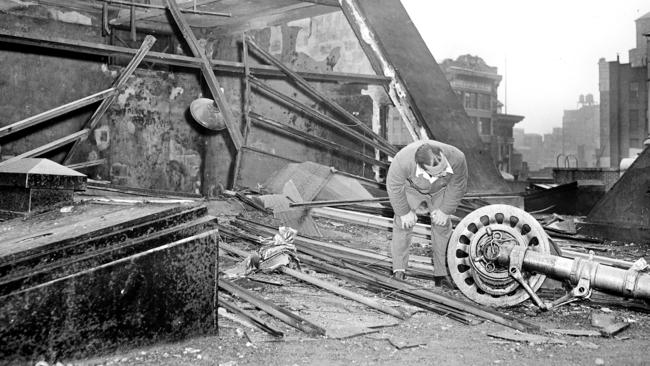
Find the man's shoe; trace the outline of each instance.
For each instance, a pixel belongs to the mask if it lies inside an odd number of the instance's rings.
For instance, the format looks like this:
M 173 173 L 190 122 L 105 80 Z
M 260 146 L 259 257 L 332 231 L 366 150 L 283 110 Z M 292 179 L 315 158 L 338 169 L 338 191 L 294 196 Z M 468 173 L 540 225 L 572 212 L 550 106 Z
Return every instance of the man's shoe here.
M 397 271 L 393 273 L 392 277 L 393 279 L 402 280 L 402 281 L 406 279 L 406 276 L 404 271 Z
M 434 283 L 436 287 L 440 287 L 449 289 L 453 290 L 457 289 L 457 288 L 452 279 L 448 276 L 434 276 Z

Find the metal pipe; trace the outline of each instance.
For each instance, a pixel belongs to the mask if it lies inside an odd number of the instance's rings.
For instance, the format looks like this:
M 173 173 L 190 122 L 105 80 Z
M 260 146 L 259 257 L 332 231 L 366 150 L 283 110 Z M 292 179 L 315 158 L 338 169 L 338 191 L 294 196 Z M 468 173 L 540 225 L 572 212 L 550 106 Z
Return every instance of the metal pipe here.
M 580 279 L 588 279 L 591 288 L 616 294 L 622 296 L 650 300 L 650 275 L 636 271 L 617 268 L 581 258 L 571 259 L 536 252 L 531 250 L 527 250 L 523 260 L 522 269 L 531 272 L 543 273 L 550 277 L 560 280 L 568 280 L 573 286 L 577 285 Z

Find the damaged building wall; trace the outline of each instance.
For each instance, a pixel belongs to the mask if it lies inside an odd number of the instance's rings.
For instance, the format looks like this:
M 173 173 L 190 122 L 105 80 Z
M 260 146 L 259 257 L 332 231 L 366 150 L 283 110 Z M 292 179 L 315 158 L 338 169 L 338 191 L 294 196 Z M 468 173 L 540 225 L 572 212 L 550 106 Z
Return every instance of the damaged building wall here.
M 104 165 L 88 170 L 92 178 L 106 179 L 120 185 L 212 194 L 219 187 L 255 187 L 289 162 L 311 161 L 368 178 L 381 178 L 381 173 L 373 170 L 371 163 L 360 161 L 342 153 L 341 149 L 326 148 L 309 141 L 273 131 L 256 123 L 251 126 L 247 145 L 238 156 L 227 130 L 212 134 L 197 125 L 188 112 L 189 103 L 201 96 L 211 97 L 199 70 L 170 67 L 169 71 L 153 70 L 145 71 L 141 65 L 97 127 L 80 147 L 72 162 L 81 162 L 102 158 L 108 159 Z M 373 69 L 343 11 L 337 10 L 326 14 L 269 24 L 255 22 L 257 29 L 246 31 L 258 45 L 293 70 L 304 72 L 338 72 L 374 75 Z M 412 85 L 411 74 L 407 75 L 409 90 L 423 119 L 439 140 L 457 145 L 467 153 L 471 172 L 470 191 L 504 191 L 505 184 L 490 166 L 490 157 L 477 147 L 464 124 L 466 116 L 444 77 L 434 72 L 430 83 Z M 388 134 L 396 145 L 406 144 L 404 123 L 395 111 L 383 86 L 357 82 L 312 82 L 308 83 L 322 94 L 335 101 L 374 131 Z M 294 107 L 287 107 L 253 90 L 251 94 L 252 112 L 374 158 L 378 158 L 373 148 L 335 129 L 325 126 Z M 104 59 L 100 58 L 83 66 L 77 66 L 78 58 L 67 55 L 42 67 L 45 74 L 59 64 L 70 89 L 83 84 L 83 80 L 91 80 L 84 88 L 78 88 L 78 98 L 108 87 L 122 68 L 106 68 Z M 196 27 L 193 31 L 209 58 L 242 63 L 241 31 L 225 32 L 221 29 Z M 219 82 L 236 124 L 244 132 L 244 81 L 241 73 L 217 72 Z M 306 96 L 285 77 L 258 77 L 261 82 L 299 102 L 341 121 L 329 108 Z M 74 39 L 82 32 L 58 29 L 83 26 L 39 19 L 50 27 L 43 32 L 33 24 L 24 30 L 38 35 L 57 34 Z M 3 145 L 3 153 L 18 154 L 52 140 L 47 136 L 53 129 L 43 128 L 25 139 L 39 138 L 38 143 L 27 140 L 20 146 Z M 181 35 L 166 36 L 174 42 L 160 40 L 166 52 L 189 54 Z M 38 87 L 39 97 L 57 95 L 63 83 L 38 84 L 36 76 L 30 81 Z M 71 124 L 63 135 L 78 131 L 88 116 L 76 117 L 69 123 L 70 115 L 64 122 Z M 92 40 L 101 43 L 106 41 L 99 33 L 100 24 L 93 23 L 93 27 L 84 30 Z M 29 64 L 30 57 L 41 57 L 36 50 L 34 54 L 16 53 L 14 62 Z M 26 93 L 25 87 L 14 82 L 5 84 L 4 89 Z M 23 111 L 22 115 L 7 116 L 7 124 L 34 114 Z M 250 64 L 266 64 L 254 52 L 250 52 Z M 51 101 L 50 108 L 75 98 Z M 431 68 L 425 62 L 416 64 L 417 68 Z M 12 101 L 12 105 L 25 105 L 19 101 Z M 384 46 L 392 39 L 381 39 Z M 29 79 L 34 73 L 24 71 Z M 392 58 L 398 50 L 391 50 Z M 11 73 L 4 76 L 9 81 Z M 140 38 L 145 30 L 140 29 Z
M 114 183 L 129 186 L 191 192 L 196 192 L 200 187 L 203 140 L 198 125 L 187 119 L 189 102 L 200 95 L 198 80 L 195 74 L 143 70 L 139 68 L 87 139 L 82 144 L 71 162 L 82 162 L 105 158 L 108 162 L 86 172 L 93 178 L 110 180 Z M 3 44 L 0 53 L 3 67 L 0 71 L 0 115 L 4 126 L 110 87 L 121 71 L 121 67 L 107 66 L 105 58 L 90 58 L 86 60 L 72 53 L 58 51 L 54 52 Z M 1 141 L 3 157 L 16 155 L 80 130 L 96 107 L 96 103 L 76 112 L 69 113 L 49 122 L 43 127 L 30 128 Z M 105 43 L 98 28 L 59 22 L 33 16 L 28 16 L 2 15 L 2 29 L 23 31 L 36 35 L 56 35 L 61 38 Z M 64 147 L 45 156 L 60 162 L 69 147 Z
M 336 72 L 368 74 L 374 73 L 344 15 L 340 11 L 278 25 L 274 25 L 247 32 L 257 44 L 293 70 L 311 72 Z M 355 174 L 372 178 L 374 174 L 370 165 L 355 161 L 337 151 L 328 151 L 309 142 L 276 132 L 267 127 L 252 124 L 246 145 L 252 149 L 243 149 L 240 171 L 245 173 L 237 175 L 236 185 L 242 187 L 253 187 L 262 183 L 278 169 L 290 162 L 301 161 L 313 161 Z M 267 97 L 253 91 L 251 95 L 252 112 L 316 136 L 324 138 L 343 146 L 363 152 L 367 156 L 374 156 L 374 150 L 306 116 L 296 109 L 282 105 Z M 379 105 L 388 101 L 381 87 L 364 84 L 323 82 L 310 81 L 310 85 L 346 109 L 371 128 L 379 126 Z M 216 59 L 238 61 L 242 59 L 241 33 L 224 37 L 217 32 L 203 31 L 200 36 L 205 38 L 209 55 Z M 322 113 L 332 116 L 331 111 L 303 93 L 291 83 L 279 78 L 259 78 L 274 89 Z M 243 82 L 239 76 L 226 76 L 222 85 L 230 102 L 243 98 Z M 266 64 L 254 52 L 249 52 L 251 65 Z M 233 170 L 222 171 L 228 165 L 220 164 L 222 172 L 232 178 Z M 219 146 L 226 147 L 226 143 L 221 141 Z
M 111 77 L 104 64 L 93 60 L 71 59 L 70 54 L 61 51 L 42 55 L 39 49 L 0 44 L 0 124 L 7 125 L 69 102 L 89 95 L 100 90 L 98 86 L 110 85 Z M 13 156 L 72 133 L 78 131 L 94 110 L 89 106 L 76 113 L 62 116 L 49 122 L 44 129 L 33 128 L 22 131 L 1 141 L 2 157 Z M 97 29 L 84 26 L 51 21 L 36 16 L 48 16 L 39 12 L 30 16 L 15 16 L 3 13 L 0 23 L 0 29 L 45 34 L 56 34 L 60 37 L 87 41 L 102 42 Z M 49 157 L 61 160 L 63 152 L 55 151 Z
M 212 134 L 198 126 L 187 111 L 191 101 L 203 95 L 210 96 L 197 70 L 172 69 L 173 72 L 145 70 L 141 66 L 86 141 L 82 142 L 71 163 L 107 158 L 106 164 L 86 170 L 92 178 L 110 180 L 115 184 L 189 192 L 206 191 L 201 188 L 201 177 L 204 161 L 216 172 L 216 180 L 208 183 L 207 191 L 211 192 L 218 186 L 229 186 L 233 179 L 236 154 L 226 131 Z M 36 49 L 27 52 L 23 47 L 13 52 L 14 44 L 3 45 L 0 54 L 10 67 L 3 70 L 0 104 L 13 106 L 2 111 L 3 124 L 9 124 L 109 87 L 122 69 L 118 67 L 107 67 L 107 58 L 94 57 L 86 61 L 73 53 Z M 333 13 L 266 27 L 249 32 L 258 43 L 291 68 L 300 71 L 374 74 L 343 14 L 339 11 Z M 255 150 L 272 154 L 263 158 L 256 152 L 244 151 L 239 185 L 253 187 L 266 179 L 275 166 L 264 161 L 269 159 L 281 167 L 292 161 L 313 161 L 366 177 L 374 177 L 370 164 L 357 162 L 344 155 L 253 125 L 248 144 Z M 311 85 L 376 130 L 379 125 L 379 108 L 388 101 L 382 87 L 363 84 L 309 81 Z M 96 23 L 91 27 L 45 19 L 50 15 L 34 15 L 40 7 L 27 9 L 22 15 L 2 15 L 5 30 L 20 30 L 38 36 L 56 35 L 61 38 L 106 43 Z M 301 112 L 279 105 L 265 97 L 252 93 L 252 103 L 254 112 L 374 157 L 374 150 L 308 118 Z M 16 155 L 80 130 L 96 105 L 84 108 L 82 113 L 71 113 L 51 122 L 44 128 L 31 128 L 17 138 L 2 142 L 3 155 Z M 194 32 L 210 58 L 242 62 L 241 33 L 226 36 L 211 34 L 209 28 L 195 28 Z M 240 74 L 216 73 L 237 124 L 243 129 L 242 103 L 243 80 Z M 267 79 L 263 82 L 330 116 L 330 111 L 304 95 L 282 78 Z M 47 157 L 60 162 L 68 148 L 64 147 Z M 174 52 L 182 51 L 184 40 L 178 38 Z M 258 171 L 255 166 L 274 167 L 267 171 Z M 205 147 L 206 136 L 212 141 L 208 152 Z M 263 63 L 251 53 L 251 63 Z

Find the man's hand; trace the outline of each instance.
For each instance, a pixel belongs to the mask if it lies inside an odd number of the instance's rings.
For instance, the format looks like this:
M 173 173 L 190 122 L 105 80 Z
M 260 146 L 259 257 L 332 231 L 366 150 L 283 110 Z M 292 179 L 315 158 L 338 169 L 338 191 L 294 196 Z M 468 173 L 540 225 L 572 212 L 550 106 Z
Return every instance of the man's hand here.
M 410 212 L 402 216 L 400 216 L 401 226 L 404 229 L 409 229 L 413 227 L 416 223 L 417 221 L 417 215 L 412 211 L 408 211 Z
M 449 215 L 445 214 L 445 213 L 438 209 L 437 209 L 431 212 L 431 221 L 432 225 L 444 226 L 449 218 Z

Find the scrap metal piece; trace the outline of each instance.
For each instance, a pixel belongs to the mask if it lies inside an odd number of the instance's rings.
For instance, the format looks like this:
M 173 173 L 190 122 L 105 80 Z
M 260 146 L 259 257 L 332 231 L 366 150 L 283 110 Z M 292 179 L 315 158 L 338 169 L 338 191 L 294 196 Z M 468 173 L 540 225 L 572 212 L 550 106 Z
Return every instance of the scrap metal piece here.
M 447 252 L 448 263 L 450 272 L 459 289 L 469 298 L 481 304 L 497 306 L 506 306 L 518 304 L 530 297 L 543 309 L 590 297 L 592 288 L 627 297 L 650 300 L 650 274 L 640 272 L 636 268 L 627 270 L 608 266 L 593 260 L 593 254 L 588 258 L 571 259 L 549 254 L 548 238 L 539 223 L 525 212 L 515 207 L 503 205 L 492 205 L 477 209 L 460 222 L 452 235 Z M 542 284 L 535 279 L 545 279 L 545 275 L 567 283 L 574 287 L 571 292 L 550 304 L 543 303 L 535 293 Z M 643 268 L 643 262 L 638 265 Z
M 531 296 L 509 273 L 509 265 L 500 265 L 495 261 L 502 255 L 501 248 L 508 244 L 545 254 L 550 253 L 550 244 L 543 229 L 531 215 L 515 207 L 507 205 L 488 205 L 470 213 L 458 224 L 451 237 L 447 253 L 447 261 L 452 279 L 464 295 L 478 303 L 494 306 L 508 306 L 518 304 Z M 523 271 L 522 276 L 534 291 L 540 288 L 545 278 L 544 273 L 530 273 Z

